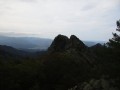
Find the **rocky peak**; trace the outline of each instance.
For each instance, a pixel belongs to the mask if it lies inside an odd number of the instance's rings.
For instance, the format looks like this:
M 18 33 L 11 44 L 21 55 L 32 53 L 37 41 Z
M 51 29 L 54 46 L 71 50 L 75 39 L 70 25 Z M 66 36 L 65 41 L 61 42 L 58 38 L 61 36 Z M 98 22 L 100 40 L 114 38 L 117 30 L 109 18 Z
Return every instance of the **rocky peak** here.
M 72 35 L 71 34 L 70 39 L 71 48 L 80 49 L 86 48 L 86 45 L 78 38 L 74 35 Z
M 59 34 L 60 35 L 56 36 L 52 43 L 48 49 L 48 50 L 53 52 L 54 51 L 62 51 L 66 49 L 66 44 L 67 46 L 69 42 L 69 38 L 66 36 Z
M 86 47 L 84 43 L 80 40 L 79 41 L 79 37 L 78 39 L 75 35 L 71 35 L 70 38 L 70 39 L 66 36 L 60 34 L 56 37 L 55 38 L 52 43 L 48 49 L 48 51 L 54 52 L 59 51 L 63 51 L 67 50 L 72 49 L 80 50 L 85 48 Z

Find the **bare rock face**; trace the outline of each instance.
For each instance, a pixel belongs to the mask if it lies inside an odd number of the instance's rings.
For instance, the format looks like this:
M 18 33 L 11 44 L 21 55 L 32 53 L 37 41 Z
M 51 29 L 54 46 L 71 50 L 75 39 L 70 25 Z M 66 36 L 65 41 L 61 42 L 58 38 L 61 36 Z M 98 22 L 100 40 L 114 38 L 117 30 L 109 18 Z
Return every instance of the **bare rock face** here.
M 68 58 L 73 58 L 75 60 L 80 60 L 82 64 L 83 63 L 88 64 L 85 66 L 89 66 L 89 64 L 92 68 L 94 66 L 93 63 L 94 63 L 96 58 L 94 54 L 90 51 L 89 50 L 85 44 L 78 38 L 74 35 L 71 35 L 69 39 L 67 36 L 62 35 L 58 35 L 53 41 L 51 45 L 48 49 L 48 53 L 59 53 L 64 55 L 62 56 L 67 55 L 70 57 Z
M 52 43 L 50 47 L 49 46 L 48 51 L 52 52 L 56 52 L 65 51 L 70 49 L 81 50 L 87 47 L 88 46 L 84 46 L 86 45 L 74 35 L 72 35 L 71 34 L 70 39 L 66 36 L 62 35 L 58 35 L 57 38 L 56 36 Z
M 80 39 L 79 41 L 79 37 L 78 39 L 75 35 L 71 35 L 70 38 L 70 48 L 82 50 L 82 49 L 86 48 L 86 46 Z
M 59 51 L 63 51 L 67 49 L 67 45 L 69 44 L 69 38 L 66 36 L 62 35 L 58 35 L 57 38 L 56 36 L 54 40 L 48 49 L 49 51 L 54 52 Z

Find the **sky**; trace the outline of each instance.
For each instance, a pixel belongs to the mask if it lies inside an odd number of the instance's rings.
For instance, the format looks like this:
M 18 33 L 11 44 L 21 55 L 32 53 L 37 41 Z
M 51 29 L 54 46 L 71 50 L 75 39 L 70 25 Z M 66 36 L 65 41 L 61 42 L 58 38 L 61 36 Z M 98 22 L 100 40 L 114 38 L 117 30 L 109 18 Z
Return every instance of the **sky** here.
M 112 38 L 112 32 L 115 32 L 116 28 L 116 21 L 120 19 L 120 0 L 0 0 L 0 35 L 13 36 L 29 36 L 33 37 L 50 38 L 52 39 L 59 34 L 61 34 L 65 35 L 69 37 L 69 36 L 74 34 L 75 35 L 82 40 L 97 41 L 106 41 L 110 38 Z

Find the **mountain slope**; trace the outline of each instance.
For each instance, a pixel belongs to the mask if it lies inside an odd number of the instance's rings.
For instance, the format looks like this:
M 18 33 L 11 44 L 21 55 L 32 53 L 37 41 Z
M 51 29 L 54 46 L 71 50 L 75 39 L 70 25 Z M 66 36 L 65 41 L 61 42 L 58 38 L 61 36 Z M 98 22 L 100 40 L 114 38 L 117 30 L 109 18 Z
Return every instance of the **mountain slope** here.
M 39 50 L 46 49 L 47 49 L 50 44 L 51 44 L 52 40 L 50 39 L 41 38 L 29 37 L 12 37 L 0 36 L 0 45 L 5 45 L 13 47 L 19 49 L 32 49 L 30 50 L 35 49 Z
M 78 39 L 75 35 L 71 35 L 71 36 L 69 39 L 67 36 L 61 35 L 57 35 L 59 36 L 56 36 L 52 43 L 48 49 L 47 55 L 46 53 L 42 58 L 41 56 L 41 58 L 44 70 L 42 71 L 46 71 L 44 73 L 47 77 L 47 79 L 44 79 L 43 85 L 45 84 L 45 86 L 43 90 L 67 90 L 69 87 L 74 86 L 75 83 L 79 82 L 83 82 L 85 80 L 89 79 L 91 74 L 95 69 L 94 69 L 96 66 L 96 57 L 82 41 Z
M 26 55 L 26 52 L 19 50 L 16 49 L 12 47 L 4 45 L 0 45 L 0 54 L 7 55 L 7 54 L 16 56 L 17 55 Z

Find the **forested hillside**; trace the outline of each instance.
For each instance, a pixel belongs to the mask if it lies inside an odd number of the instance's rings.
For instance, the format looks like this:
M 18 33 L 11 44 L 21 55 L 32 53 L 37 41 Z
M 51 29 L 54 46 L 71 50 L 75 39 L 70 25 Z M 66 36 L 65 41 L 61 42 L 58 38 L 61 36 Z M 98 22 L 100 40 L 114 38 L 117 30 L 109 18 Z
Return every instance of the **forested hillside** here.
M 119 90 L 120 88 L 120 47 L 120 38 L 119 34 L 113 33 L 113 38 L 109 40 L 109 42 L 103 45 L 99 44 L 97 44 L 91 47 L 86 46 L 81 40 L 74 35 L 71 35 L 69 39 L 67 36 L 61 35 L 56 36 L 52 43 L 49 47 L 47 51 L 40 52 L 34 53 L 29 53 L 6 46 L 0 46 L 0 90 Z M 117 21 L 117 31 L 120 31 L 120 21 Z

